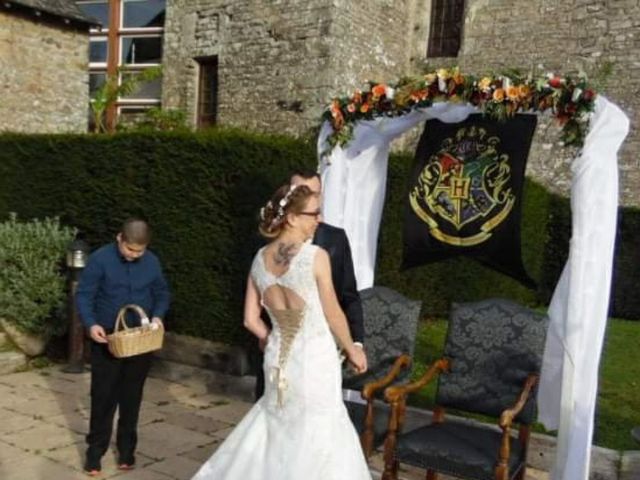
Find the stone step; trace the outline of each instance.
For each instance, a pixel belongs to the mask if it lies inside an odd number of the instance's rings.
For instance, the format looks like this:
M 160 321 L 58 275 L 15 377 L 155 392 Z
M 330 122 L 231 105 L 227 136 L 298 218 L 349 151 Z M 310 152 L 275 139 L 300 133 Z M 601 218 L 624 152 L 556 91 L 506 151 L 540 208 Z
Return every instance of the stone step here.
M 8 351 L 4 352 L 0 352 L 0 375 L 10 374 L 15 372 L 26 366 L 27 362 L 27 357 L 23 353 L 14 351 Z

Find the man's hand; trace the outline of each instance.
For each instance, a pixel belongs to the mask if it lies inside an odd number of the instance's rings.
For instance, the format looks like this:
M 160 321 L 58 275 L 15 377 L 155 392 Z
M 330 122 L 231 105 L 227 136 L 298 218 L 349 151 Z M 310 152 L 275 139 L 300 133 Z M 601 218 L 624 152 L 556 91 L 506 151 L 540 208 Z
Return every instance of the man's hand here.
M 94 325 L 90 327 L 89 333 L 92 340 L 98 343 L 106 344 L 107 342 L 106 333 L 103 327 L 99 325 Z
M 269 339 L 269 333 L 266 337 L 258 339 L 258 344 L 261 351 L 264 352 L 268 343 Z
M 355 345 L 347 354 L 349 362 L 351 363 L 354 369 L 358 374 L 362 374 L 366 372 L 368 367 L 366 355 L 363 348 Z

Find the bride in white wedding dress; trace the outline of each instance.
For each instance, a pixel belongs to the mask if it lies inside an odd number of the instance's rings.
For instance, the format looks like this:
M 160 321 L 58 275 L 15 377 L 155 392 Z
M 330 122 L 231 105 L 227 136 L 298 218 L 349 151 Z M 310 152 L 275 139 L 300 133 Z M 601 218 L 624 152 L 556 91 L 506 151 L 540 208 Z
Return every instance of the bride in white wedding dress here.
M 192 480 L 372 480 L 355 430 L 348 416 L 342 397 L 341 363 L 336 346 L 336 340 L 356 370 L 362 372 L 366 371 L 366 358 L 362 350 L 354 346 L 345 317 L 338 303 L 332 282 L 329 255 L 322 249 L 310 243 L 321 216 L 319 198 L 306 186 L 291 187 L 284 184 L 261 211 L 260 232 L 273 241 L 258 251 L 253 261 L 247 284 L 244 325 L 266 345 L 264 358 L 265 394 L 246 415 L 208 461 L 201 467 Z M 273 325 L 271 332 L 259 316 L 263 306 L 269 314 Z

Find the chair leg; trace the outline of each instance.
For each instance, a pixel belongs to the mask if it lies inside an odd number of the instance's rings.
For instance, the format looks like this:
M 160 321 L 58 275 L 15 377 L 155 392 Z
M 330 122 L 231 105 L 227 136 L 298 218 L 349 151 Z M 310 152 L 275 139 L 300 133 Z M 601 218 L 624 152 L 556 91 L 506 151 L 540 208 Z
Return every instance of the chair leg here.
M 515 480 L 525 480 L 526 472 L 526 467 L 524 464 L 523 466 L 519 472 L 514 479 Z
M 397 401 L 390 405 L 390 417 L 387 432 L 387 436 L 384 445 L 384 469 L 381 480 L 397 480 L 398 467 L 399 465 L 397 460 L 395 457 L 395 453 L 397 438 L 397 433 L 399 421 L 399 414 L 400 406 Z
M 508 466 L 500 465 L 495 468 L 495 479 L 498 480 L 508 480 L 509 478 Z
M 364 431 L 361 436 L 361 443 L 365 457 L 368 460 L 373 451 L 374 436 L 373 413 L 373 400 L 369 399 L 367 402 L 367 407 L 365 419 Z
M 437 480 L 438 478 L 438 473 L 432 470 L 427 470 L 426 473 L 426 480 Z

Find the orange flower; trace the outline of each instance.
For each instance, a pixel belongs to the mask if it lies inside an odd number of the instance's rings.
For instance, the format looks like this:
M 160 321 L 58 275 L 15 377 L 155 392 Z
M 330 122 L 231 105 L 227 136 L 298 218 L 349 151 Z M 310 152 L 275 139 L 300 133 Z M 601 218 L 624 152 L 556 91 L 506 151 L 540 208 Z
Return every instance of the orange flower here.
M 507 98 L 511 101 L 517 101 L 519 97 L 519 90 L 516 86 L 511 86 L 507 88 L 506 92 Z
M 370 107 L 369 108 L 369 104 L 365 103 L 361 105 L 360 110 L 361 113 L 367 113 Z
M 525 99 L 529 97 L 531 93 L 531 88 L 527 85 L 523 84 L 518 87 L 518 92 L 519 96 L 521 99 Z
M 504 90 L 501 88 L 497 88 L 493 93 L 493 101 L 497 102 L 501 102 L 504 100 L 505 94 Z
M 456 85 L 460 85 L 464 83 L 464 78 L 460 73 L 456 71 L 453 77 L 453 79 Z
M 428 98 L 428 89 L 424 89 L 416 90 L 411 93 L 410 97 L 412 100 L 417 102 Z
M 330 109 L 331 113 L 334 118 L 341 114 L 340 109 L 340 105 L 338 100 L 334 100 L 331 105 Z
M 351 113 L 355 112 L 356 108 L 354 103 L 350 103 L 347 107 L 347 111 Z
M 372 89 L 372 92 L 374 96 L 379 97 L 386 93 L 386 86 L 383 84 L 377 84 L 379 85 L 375 85 Z

